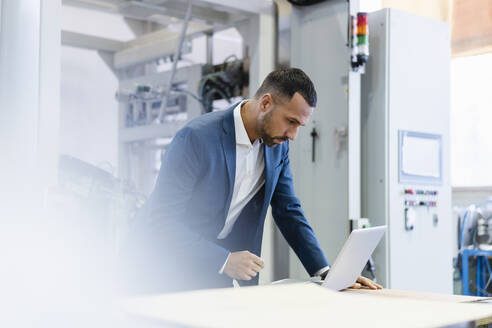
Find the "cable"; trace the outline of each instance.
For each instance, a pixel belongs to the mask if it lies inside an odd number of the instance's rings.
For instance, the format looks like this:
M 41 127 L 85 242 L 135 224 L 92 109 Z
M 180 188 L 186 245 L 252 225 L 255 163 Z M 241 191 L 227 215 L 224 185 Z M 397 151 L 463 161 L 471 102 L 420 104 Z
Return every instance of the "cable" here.
M 203 104 L 203 100 L 196 95 L 190 91 L 185 89 L 175 88 L 177 89 L 173 89 L 173 91 L 177 91 L 177 93 L 183 93 L 189 95 L 196 100 L 202 104 Z
M 488 282 L 486 284 L 485 289 L 486 291 L 489 285 L 492 281 L 492 270 L 490 265 L 489 260 L 488 258 L 485 258 L 485 261 L 486 263 L 489 276 Z
M 238 59 L 238 57 L 234 54 L 232 54 L 228 56 L 224 59 L 223 64 L 225 64 L 226 65 L 231 58 L 234 58 L 236 62 Z
M 461 236 L 459 244 L 459 250 L 461 251 L 463 244 L 462 246 L 464 234 L 465 225 L 469 212 L 470 211 L 466 210 L 464 215 L 463 217 L 463 221 L 461 231 Z
M 178 93 L 182 93 L 186 94 L 190 96 L 197 101 L 203 106 L 205 106 L 205 104 L 204 100 L 198 97 L 197 95 L 190 91 L 185 89 L 184 89 L 177 88 L 172 91 L 178 91 Z M 220 108 L 218 108 L 212 107 L 212 110 L 220 110 Z

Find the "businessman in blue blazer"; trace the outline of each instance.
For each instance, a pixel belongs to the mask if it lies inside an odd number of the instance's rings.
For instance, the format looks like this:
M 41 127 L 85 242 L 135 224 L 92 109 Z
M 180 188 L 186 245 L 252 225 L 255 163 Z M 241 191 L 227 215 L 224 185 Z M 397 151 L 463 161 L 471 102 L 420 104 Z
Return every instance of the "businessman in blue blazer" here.
M 270 204 L 275 223 L 310 275 L 325 275 L 329 266 L 312 229 L 305 217 L 299 200 L 295 195 L 289 161 L 289 142 L 295 139 L 299 128 L 307 123 L 316 105 L 317 97 L 313 83 L 302 70 L 293 68 L 275 70 L 268 75 L 252 99 L 245 100 L 224 111 L 218 111 L 203 115 L 193 120 L 177 133 L 165 153 L 154 191 L 138 216 L 138 220 L 132 231 L 132 241 L 126 250 L 131 260 L 130 276 L 138 284 L 137 292 L 157 292 L 232 286 L 232 279 L 236 279 L 242 285 L 254 285 L 258 283 L 258 274 L 265 264 L 261 258 L 262 236 L 267 209 Z M 381 287 L 362 277 L 357 281 L 372 288 Z

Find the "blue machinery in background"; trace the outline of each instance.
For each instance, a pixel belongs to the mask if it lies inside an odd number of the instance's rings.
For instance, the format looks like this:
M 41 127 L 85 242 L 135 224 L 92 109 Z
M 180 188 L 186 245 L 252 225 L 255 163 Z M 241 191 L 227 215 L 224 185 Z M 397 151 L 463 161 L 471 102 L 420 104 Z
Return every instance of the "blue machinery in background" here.
M 473 249 L 466 249 L 461 252 L 462 260 L 462 272 L 461 277 L 463 289 L 463 295 L 489 296 L 486 291 L 491 282 L 492 278 L 492 272 L 488 258 L 492 258 L 492 251 L 487 250 Z M 472 294 L 469 287 L 469 256 L 476 257 L 476 293 Z
M 492 282 L 492 272 L 489 260 L 492 256 L 492 197 L 483 204 L 479 206 L 472 205 L 466 209 L 460 223 L 459 240 L 459 252 L 457 265 L 460 269 L 463 291 L 463 295 L 490 296 L 488 289 Z M 476 269 L 475 292 L 470 291 L 470 265 L 472 261 L 476 264 Z M 460 260 L 461 256 L 461 265 L 459 264 Z

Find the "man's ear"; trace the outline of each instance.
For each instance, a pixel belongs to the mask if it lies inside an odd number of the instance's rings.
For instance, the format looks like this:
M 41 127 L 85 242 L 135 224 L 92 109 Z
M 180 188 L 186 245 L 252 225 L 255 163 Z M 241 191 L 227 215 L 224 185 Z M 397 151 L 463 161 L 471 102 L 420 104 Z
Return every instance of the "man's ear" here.
M 263 112 L 268 112 L 274 104 L 272 95 L 269 93 L 264 93 L 266 94 L 262 95 L 259 101 L 260 109 Z

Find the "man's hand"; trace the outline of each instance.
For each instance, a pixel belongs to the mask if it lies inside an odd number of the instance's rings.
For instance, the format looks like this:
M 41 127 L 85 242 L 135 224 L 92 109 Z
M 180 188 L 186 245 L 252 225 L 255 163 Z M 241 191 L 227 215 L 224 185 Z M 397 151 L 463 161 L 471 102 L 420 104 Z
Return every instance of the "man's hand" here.
M 264 263 L 262 259 L 248 251 L 242 251 L 238 252 L 233 252 L 231 253 L 224 269 L 224 273 L 225 273 L 230 277 L 234 279 L 241 280 L 250 280 L 257 275 L 260 270 L 264 268 Z
M 357 279 L 357 282 L 353 284 L 350 288 L 361 289 L 359 288 L 367 287 L 374 290 L 378 289 L 382 289 L 383 287 L 380 285 L 365 277 L 361 276 Z

